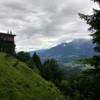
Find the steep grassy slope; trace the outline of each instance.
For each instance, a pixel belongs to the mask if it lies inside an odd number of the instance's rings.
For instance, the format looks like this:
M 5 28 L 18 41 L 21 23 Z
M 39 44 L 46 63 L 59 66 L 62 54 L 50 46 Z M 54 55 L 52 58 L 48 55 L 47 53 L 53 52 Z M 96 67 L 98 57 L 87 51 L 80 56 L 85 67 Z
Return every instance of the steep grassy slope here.
M 61 95 L 59 91 L 55 86 L 50 83 L 46 81 L 41 77 L 33 71 L 26 66 L 25 64 L 10 56 L 6 54 L 2 53 L 0 53 L 0 100 L 64 100 L 63 96 Z

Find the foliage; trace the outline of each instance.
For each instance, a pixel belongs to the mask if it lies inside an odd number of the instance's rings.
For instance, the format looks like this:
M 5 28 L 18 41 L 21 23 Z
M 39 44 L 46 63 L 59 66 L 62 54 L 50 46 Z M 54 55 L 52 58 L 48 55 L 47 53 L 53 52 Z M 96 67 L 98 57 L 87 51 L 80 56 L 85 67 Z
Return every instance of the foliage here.
M 63 74 L 63 78 L 67 80 L 77 79 L 77 77 L 79 77 L 84 69 L 86 68 L 86 65 L 78 61 L 73 61 L 75 62 L 70 62 L 62 64 L 59 65 L 61 66 L 60 69 L 61 70 Z
M 18 59 L 24 62 L 27 62 L 28 59 L 30 59 L 30 54 L 22 51 L 18 53 L 17 52 L 16 56 Z
M 98 53 L 100 53 L 100 10 L 96 9 L 93 9 L 94 13 L 95 14 L 89 15 L 80 14 L 80 17 L 84 19 L 87 23 L 87 24 L 91 25 L 90 26 L 89 30 L 93 32 L 94 33 L 90 35 L 94 38 L 93 39 L 92 38 L 93 42 L 96 46 L 94 48 L 95 51 L 97 52 L 97 55 L 93 57 L 93 62 L 95 60 L 96 63 L 94 63 L 95 68 L 100 67 L 100 55 Z M 98 3 L 100 7 L 100 0 L 94 0 L 92 1 L 98 2 Z
M 22 52 L 17 53 L 15 57 L 21 61 L 27 64 L 29 68 L 30 67 L 32 69 L 36 68 L 33 60 L 32 59 L 32 58 L 29 53 L 21 51 Z
M 42 69 L 42 64 L 40 58 L 36 53 L 37 52 L 35 52 L 32 57 L 32 59 L 34 62 L 34 63 L 41 73 Z
M 59 83 L 60 79 L 61 81 L 62 75 L 62 74 L 59 68 L 59 65 L 58 65 L 56 60 L 52 59 L 50 60 L 45 61 L 45 63 L 43 65 L 42 72 L 42 76 L 47 80 L 49 80 L 55 83 L 55 84 Z

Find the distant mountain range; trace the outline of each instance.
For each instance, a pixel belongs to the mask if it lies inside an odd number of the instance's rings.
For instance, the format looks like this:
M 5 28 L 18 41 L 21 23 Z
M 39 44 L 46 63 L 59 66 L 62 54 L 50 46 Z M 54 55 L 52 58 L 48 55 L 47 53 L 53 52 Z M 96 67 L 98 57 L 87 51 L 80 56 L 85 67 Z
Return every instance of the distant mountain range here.
M 36 51 L 41 58 L 44 59 L 49 58 L 53 58 L 58 60 L 62 62 L 62 61 L 64 62 L 77 59 L 86 57 L 90 57 L 94 55 L 94 53 L 95 53 L 93 49 L 94 45 L 91 40 L 81 39 L 77 39 L 79 40 L 73 40 L 72 42 L 66 43 L 62 43 L 56 46 L 49 49 L 44 50 L 40 50 Z M 35 51 L 31 52 L 31 54 L 35 53 L 33 52 Z

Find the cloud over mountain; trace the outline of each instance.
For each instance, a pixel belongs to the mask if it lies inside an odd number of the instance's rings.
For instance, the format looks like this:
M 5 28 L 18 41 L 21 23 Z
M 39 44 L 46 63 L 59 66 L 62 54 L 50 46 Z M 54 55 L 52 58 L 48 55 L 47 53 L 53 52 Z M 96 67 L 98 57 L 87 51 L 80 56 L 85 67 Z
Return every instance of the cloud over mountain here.
M 89 38 L 88 34 L 89 34 L 87 30 L 88 26 L 79 18 L 78 14 L 79 12 L 88 13 L 92 13 L 92 9 L 91 8 L 95 7 L 94 3 L 90 2 L 90 0 L 23 0 L 25 1 L 19 0 L 0 0 L 0 30 L 2 31 L 6 31 L 9 29 L 13 30 L 13 32 L 17 35 L 16 40 L 17 49 L 22 50 L 38 49 L 43 48 L 47 48 L 52 46 L 61 42 L 69 41 L 78 38 Z

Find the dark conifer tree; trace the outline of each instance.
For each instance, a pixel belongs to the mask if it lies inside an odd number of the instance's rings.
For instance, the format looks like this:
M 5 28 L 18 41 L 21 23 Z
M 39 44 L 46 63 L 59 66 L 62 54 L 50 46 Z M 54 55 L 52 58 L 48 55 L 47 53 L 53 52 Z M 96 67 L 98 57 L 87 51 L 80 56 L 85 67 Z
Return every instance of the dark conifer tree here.
M 35 65 L 39 70 L 41 73 L 42 69 L 42 64 L 40 58 L 36 53 L 37 52 L 35 52 L 32 57 L 33 60 Z
M 56 60 L 52 59 L 45 61 L 44 66 L 43 64 L 43 69 L 42 76 L 47 80 L 49 80 L 55 83 L 56 85 L 60 83 L 57 82 L 60 82 L 62 77 L 62 73 L 59 68 L 59 66 Z
M 89 30 L 93 32 L 94 33 L 90 35 L 94 38 L 92 39 L 93 41 L 94 45 L 95 44 L 94 50 L 97 52 L 97 56 L 96 54 L 93 58 L 92 66 L 93 64 L 97 70 L 100 66 L 100 9 L 93 9 L 94 13 L 95 14 L 89 15 L 80 14 L 80 17 L 84 19 L 86 20 L 84 21 L 88 22 L 86 23 L 90 25 L 90 26 Z M 93 1 L 98 3 L 100 7 L 100 0 L 93 0 Z

